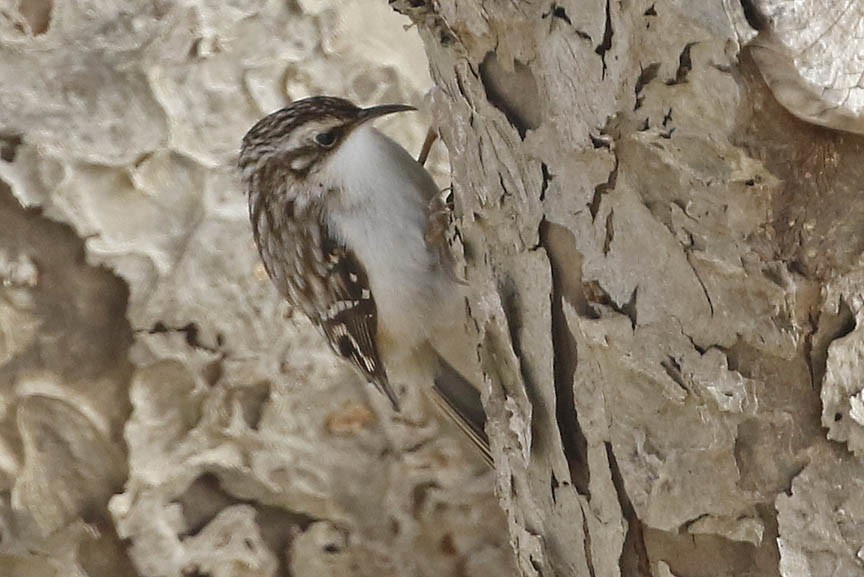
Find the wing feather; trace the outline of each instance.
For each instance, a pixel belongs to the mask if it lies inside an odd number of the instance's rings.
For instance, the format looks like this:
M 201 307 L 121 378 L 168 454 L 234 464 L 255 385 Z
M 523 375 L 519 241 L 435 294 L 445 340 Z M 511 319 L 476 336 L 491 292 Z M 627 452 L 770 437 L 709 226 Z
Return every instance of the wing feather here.
M 377 309 L 369 286 L 367 274 L 353 252 L 337 243 L 330 237 L 326 237 L 323 247 L 328 264 L 327 282 L 328 307 L 318 321 L 335 352 L 353 363 L 367 378 L 377 388 L 388 397 L 395 410 L 399 410 L 398 398 L 390 384 L 376 345 L 377 325 Z
M 389 381 L 376 344 L 378 314 L 365 269 L 351 250 L 334 237 L 324 221 L 321 205 L 295 202 L 278 195 L 250 195 L 250 212 L 255 240 L 268 274 L 285 299 L 321 328 L 331 347 L 338 355 L 351 362 L 373 385 L 387 396 L 395 410 L 399 410 L 398 399 Z

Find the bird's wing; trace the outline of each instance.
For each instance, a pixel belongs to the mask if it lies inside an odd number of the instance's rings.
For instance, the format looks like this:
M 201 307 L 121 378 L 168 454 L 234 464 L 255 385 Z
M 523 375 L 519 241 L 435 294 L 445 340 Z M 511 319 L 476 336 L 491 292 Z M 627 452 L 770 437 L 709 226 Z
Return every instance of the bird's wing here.
M 321 246 L 326 268 L 324 284 L 322 313 L 317 320 L 334 351 L 354 364 L 374 386 L 387 396 L 395 410 L 399 410 L 398 399 L 389 381 L 378 351 L 376 342 L 377 326 L 377 309 L 369 284 L 366 272 L 354 253 L 332 237 L 322 224 Z
M 376 345 L 377 310 L 365 270 L 353 252 L 336 239 L 328 229 L 320 207 L 316 205 L 299 206 L 293 201 L 284 202 L 283 198 L 259 196 L 250 206 L 254 236 L 267 273 L 287 301 L 304 312 L 322 330 L 334 351 L 357 367 L 367 379 L 388 397 L 394 408 L 398 410 L 398 400 L 389 382 Z

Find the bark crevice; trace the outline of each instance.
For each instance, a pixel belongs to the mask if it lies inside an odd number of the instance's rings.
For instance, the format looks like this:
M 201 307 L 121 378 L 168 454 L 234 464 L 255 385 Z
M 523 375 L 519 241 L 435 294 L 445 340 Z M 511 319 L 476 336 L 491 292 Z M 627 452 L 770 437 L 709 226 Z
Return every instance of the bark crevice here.
M 556 404 L 556 420 L 572 483 L 578 493 L 590 498 L 590 488 L 591 474 L 587 458 L 588 446 L 578 418 L 574 394 L 574 377 L 578 364 L 578 350 L 576 341 L 571 333 L 563 309 L 568 289 L 572 289 L 562 278 L 562 269 L 574 265 L 563 256 L 575 250 L 570 233 L 558 225 L 543 220 L 540 231 L 541 243 L 548 255 L 551 268 L 553 287 L 551 298 L 551 326 L 552 332 L 554 384 Z M 559 248 L 557 243 L 568 242 L 572 243 L 567 247 Z M 550 234 L 550 229 L 558 229 Z

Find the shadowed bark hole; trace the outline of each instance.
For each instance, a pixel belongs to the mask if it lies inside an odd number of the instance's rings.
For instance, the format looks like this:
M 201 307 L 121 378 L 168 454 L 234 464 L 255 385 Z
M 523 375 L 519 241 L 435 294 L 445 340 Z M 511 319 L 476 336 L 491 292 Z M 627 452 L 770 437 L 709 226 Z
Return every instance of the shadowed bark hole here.
M 644 98 L 642 92 L 645 86 L 655 79 L 660 68 L 660 63 L 655 63 L 650 64 L 641 70 L 634 87 L 635 97 L 634 111 L 638 110 L 641 106 Z
M 191 564 L 184 567 L 181 571 L 181 577 L 212 577 L 211 573 L 201 570 L 200 566 L 196 564 Z
M 498 290 L 507 324 L 511 344 L 514 354 L 520 359 L 524 359 L 524 355 L 520 335 L 523 325 L 521 305 L 518 292 L 510 279 L 504 279 L 499 284 Z M 544 416 L 540 410 L 544 405 L 538 399 L 538 386 L 529 373 L 527 365 L 523 360 L 519 365 L 520 375 L 524 384 L 526 396 L 535 410 L 534 417 L 531 424 L 532 428 L 540 427 L 543 422 Z M 542 437 L 533 433 L 532 438 L 535 442 Z
M 82 540 L 78 550 L 79 562 L 88 577 L 136 577 L 140 575 L 127 555 L 106 555 L 105 550 L 125 551 L 126 547 L 121 541 L 112 522 L 109 515 L 100 514 L 97 518 L 87 518 L 88 525 L 96 529 L 95 538 Z
M 594 188 L 594 192 L 591 203 L 589 205 L 589 211 L 594 221 L 599 211 L 603 196 L 615 188 L 618 174 L 618 159 L 616 155 L 614 165 L 608 176 L 607 181 L 599 184 Z
M 814 388 L 820 387 L 825 374 L 828 356 L 828 350 L 832 342 L 849 334 L 856 328 L 856 321 L 853 313 L 844 299 L 839 299 L 837 314 L 820 314 L 817 320 L 817 328 L 812 338 L 811 362 L 812 384 Z
M 179 536 L 180 540 L 199 534 L 222 510 L 235 505 L 243 504 L 253 506 L 256 511 L 256 521 L 263 541 L 279 560 L 279 577 L 289 577 L 290 571 L 281 552 L 287 550 L 296 535 L 309 527 L 316 519 L 303 514 L 264 504 L 254 500 L 242 499 L 231 494 L 222 487 L 221 481 L 215 473 L 207 472 L 198 477 L 177 500 L 181 507 L 187 530 Z
M 652 561 L 666 561 L 673 575 L 688 576 L 726 575 L 745 576 L 771 576 L 778 575 L 779 552 L 777 546 L 777 524 L 772 504 L 761 504 L 756 506 L 757 513 L 764 526 L 763 546 L 757 547 L 750 543 L 731 540 L 718 535 L 702 534 L 691 534 L 685 531 L 676 532 L 664 531 L 648 527 L 644 528 L 644 543 Z
M 595 49 L 595 53 L 601 57 L 602 65 L 602 74 L 601 78 L 605 79 L 606 75 L 607 67 L 605 56 L 612 46 L 612 40 L 614 33 L 611 18 L 611 5 L 610 0 L 607 0 L 605 8 L 605 20 L 603 40 Z
M 692 69 L 691 48 L 697 43 L 691 42 L 685 45 L 679 57 L 679 65 L 674 79 L 667 81 L 666 85 L 675 85 L 685 83 L 687 79 L 687 76 Z
M 751 27 L 758 31 L 762 31 L 766 29 L 770 26 L 770 21 L 766 15 L 762 12 L 754 0 L 740 0 L 745 18 Z
M 615 488 L 622 513 L 628 524 L 628 528 L 621 554 L 619 560 L 619 565 L 622 575 L 645 577 L 651 577 L 650 562 L 645 543 L 642 522 L 638 518 L 628 494 L 611 443 L 606 442 L 605 447 L 613 484 Z
M 43 34 L 48 30 L 50 23 L 53 6 L 52 0 L 19 0 L 18 7 L 19 13 L 26 23 L 30 33 L 35 36 Z
M 520 137 L 524 139 L 528 129 L 537 129 L 542 122 L 541 100 L 536 80 L 530 68 L 518 60 L 513 61 L 512 71 L 500 63 L 495 53 L 489 52 L 481 63 L 479 69 L 481 80 L 486 90 L 487 98 L 491 104 L 500 110 L 519 133 Z
M 28 291 L 32 299 L 27 309 L 40 323 L 40 337 L 14 355 L 0 370 L 0 387 L 11 385 L 16 375 L 32 371 L 50 371 L 71 383 L 98 382 L 99 391 L 72 388 L 70 395 L 89 395 L 94 407 L 106 407 L 106 439 L 117 452 L 114 458 L 100 463 L 87 459 L 73 447 L 92 446 L 84 440 L 94 434 L 65 419 L 42 431 L 40 444 L 67 448 L 52 454 L 57 456 L 43 472 L 44 481 L 60 479 L 71 489 L 65 507 L 76 507 L 78 516 L 96 530 L 78 542 L 76 559 L 87 575 L 94 577 L 131 577 L 137 574 L 116 531 L 106 507 L 109 496 L 121 490 L 128 474 L 122 439 L 124 425 L 131 409 L 128 392 L 132 371 L 128 358 L 133 333 L 126 318 L 129 294 L 127 285 L 108 269 L 87 264 L 84 257 L 84 242 L 71 227 L 45 218 L 40 210 L 23 208 L 6 183 L 0 180 L 0 245 L 7 258 L 19 255 L 32 265 L 33 271 L 16 278 L 15 270 L 4 267 L 0 279 L 15 290 Z M 22 140 L 19 135 L 0 134 L 0 158 L 11 163 Z M 30 395 L 20 400 L 18 416 L 31 410 L 41 414 L 50 407 L 42 395 Z M 16 537 L 13 533 L 0 534 L 0 539 L 13 543 Z M 78 411 L 78 405 L 69 405 L 68 415 Z M 0 561 L 0 574 L 4 575 L 4 564 Z
M 607 215 L 605 225 L 605 234 L 603 248 L 603 252 L 604 256 L 607 256 L 611 248 L 611 244 L 614 239 L 614 223 L 613 219 L 614 213 L 614 209 L 610 209 L 609 213 Z
M 180 497 L 178 501 L 181 505 L 186 525 L 186 531 L 180 535 L 181 540 L 187 537 L 195 536 L 222 510 L 230 506 L 243 502 L 224 491 L 217 476 L 211 473 L 207 473 L 198 477 Z
M 561 6 L 555 5 L 552 12 L 554 17 L 564 20 L 568 25 L 573 25 L 565 9 Z
M 0 134 L 0 160 L 7 162 L 12 162 L 15 160 L 17 153 L 17 149 L 22 143 L 22 137 L 17 134 Z
M 564 312 L 564 302 L 574 290 L 576 299 L 583 299 L 578 282 L 573 282 L 571 268 L 578 264 L 581 269 L 581 261 L 577 263 L 567 257 L 576 251 L 574 237 L 563 227 L 543 220 L 540 230 L 541 242 L 549 256 L 552 272 L 553 290 L 551 311 L 554 379 L 556 400 L 556 419 L 573 485 L 580 494 L 590 496 L 590 471 L 587 460 L 587 442 L 578 420 L 574 394 L 574 377 L 578 362 L 577 344 L 570 330 Z M 553 478 L 553 496 L 558 481 Z
M 194 322 L 190 322 L 183 326 L 179 327 L 173 327 L 168 325 L 163 321 L 156 321 L 147 332 L 151 334 L 157 334 L 173 332 L 182 333 L 188 346 L 198 349 L 214 353 L 218 353 L 220 337 L 224 343 L 224 337 L 217 334 L 215 346 L 206 344 L 200 336 L 200 330 L 198 324 Z
M 271 390 L 269 382 L 260 382 L 252 386 L 240 388 L 236 390 L 234 398 L 236 398 L 242 409 L 244 420 L 252 430 L 258 430 L 263 412 L 270 399 Z
M 660 362 L 661 366 L 673 382 L 682 389 L 685 395 L 690 395 L 690 388 L 681 371 L 681 366 L 677 359 L 671 355 L 666 357 L 668 358 Z
M 215 386 L 221 379 L 223 375 L 222 359 L 218 359 L 206 364 L 202 369 L 202 376 L 209 386 Z
M 35 265 L 34 280 L 31 288 L 35 306 L 32 311 L 41 321 L 41 333 L 51 337 L 37 340 L 3 369 L 14 371 L 33 369 L 52 371 L 72 381 L 109 378 L 116 383 L 116 390 L 105 389 L 105 399 L 121 407 L 111 425 L 111 438 L 122 438 L 122 425 L 130 409 L 126 387 L 132 373 L 132 367 L 127 358 L 133 335 L 126 317 L 129 294 L 127 284 L 106 268 L 85 263 L 83 242 L 70 227 L 45 218 L 38 209 L 24 209 L 4 181 L 0 180 L 0 246 L 11 255 L 22 255 Z
M 553 180 L 554 176 L 549 173 L 548 166 L 546 163 L 541 163 L 541 167 L 542 181 L 540 197 L 539 197 L 541 201 L 545 200 L 547 190 L 551 181 Z
M 509 279 L 505 279 L 499 284 L 498 291 L 501 297 L 502 307 L 506 316 L 509 334 L 513 350 L 517 357 L 522 357 L 522 352 L 521 341 L 519 333 L 523 323 L 522 322 L 518 300 L 517 292 Z

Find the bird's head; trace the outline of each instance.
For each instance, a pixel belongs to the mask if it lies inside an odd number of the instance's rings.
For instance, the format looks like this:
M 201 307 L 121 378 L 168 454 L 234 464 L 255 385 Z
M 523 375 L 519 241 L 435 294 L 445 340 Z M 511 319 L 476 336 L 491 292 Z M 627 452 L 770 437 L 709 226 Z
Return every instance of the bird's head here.
M 295 101 L 288 106 L 270 114 L 256 123 L 244 137 L 239 159 L 239 164 L 243 178 L 247 181 L 255 173 L 267 167 L 276 168 L 302 178 L 315 169 L 343 143 L 352 130 L 373 119 L 396 112 L 415 110 L 412 106 L 399 104 L 375 106 L 367 108 L 361 108 L 342 98 L 317 96 Z

